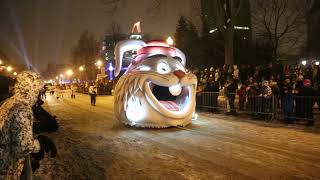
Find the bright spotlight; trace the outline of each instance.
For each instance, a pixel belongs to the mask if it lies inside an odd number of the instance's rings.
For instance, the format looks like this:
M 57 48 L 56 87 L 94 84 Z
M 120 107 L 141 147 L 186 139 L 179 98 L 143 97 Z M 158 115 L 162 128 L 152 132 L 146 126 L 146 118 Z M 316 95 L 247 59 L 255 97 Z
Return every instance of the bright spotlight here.
M 168 45 L 173 45 L 174 43 L 173 39 L 169 36 L 166 41 Z
M 320 64 L 319 60 L 318 62 L 317 60 L 315 63 L 315 65 L 319 66 Z
M 17 72 L 14 72 L 13 75 L 16 76 L 17 74 Z
M 307 62 L 308 61 L 304 60 L 300 63 L 305 66 L 307 63 Z

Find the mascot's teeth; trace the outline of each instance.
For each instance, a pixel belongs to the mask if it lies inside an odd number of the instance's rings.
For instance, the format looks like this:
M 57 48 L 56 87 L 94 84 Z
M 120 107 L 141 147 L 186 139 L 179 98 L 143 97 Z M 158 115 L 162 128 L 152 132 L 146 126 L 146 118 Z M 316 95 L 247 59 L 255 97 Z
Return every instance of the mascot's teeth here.
M 177 96 L 181 94 L 182 89 L 180 84 L 178 84 L 176 85 L 170 86 L 169 89 L 170 93 L 174 96 Z

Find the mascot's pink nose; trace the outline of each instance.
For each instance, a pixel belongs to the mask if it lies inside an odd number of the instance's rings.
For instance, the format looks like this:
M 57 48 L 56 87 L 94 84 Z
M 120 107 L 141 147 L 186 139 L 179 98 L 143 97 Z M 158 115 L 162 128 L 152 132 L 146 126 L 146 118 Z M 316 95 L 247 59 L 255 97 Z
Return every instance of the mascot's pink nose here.
M 180 70 L 176 70 L 173 72 L 178 78 L 182 78 L 186 75 L 184 71 Z

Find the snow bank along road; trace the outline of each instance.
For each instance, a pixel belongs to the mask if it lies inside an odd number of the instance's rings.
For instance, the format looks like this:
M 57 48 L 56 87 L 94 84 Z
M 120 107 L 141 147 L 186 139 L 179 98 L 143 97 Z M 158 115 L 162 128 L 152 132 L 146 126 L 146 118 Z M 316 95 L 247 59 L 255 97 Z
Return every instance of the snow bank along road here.
M 60 125 L 59 132 L 49 135 L 56 143 L 59 149 L 58 157 L 54 160 L 46 159 L 41 162 L 41 167 L 35 174 L 35 179 L 121 179 L 211 179 L 320 179 L 320 134 L 282 127 L 274 127 L 260 123 L 245 122 L 233 117 L 227 117 L 220 115 L 201 114 L 193 124 L 185 128 L 153 129 L 137 129 L 124 126 L 118 123 L 113 116 L 113 96 L 97 97 L 97 106 L 91 106 L 89 96 L 77 94 L 76 100 L 66 97 L 62 100 L 57 100 L 49 96 L 45 106 L 47 110 L 58 117 Z

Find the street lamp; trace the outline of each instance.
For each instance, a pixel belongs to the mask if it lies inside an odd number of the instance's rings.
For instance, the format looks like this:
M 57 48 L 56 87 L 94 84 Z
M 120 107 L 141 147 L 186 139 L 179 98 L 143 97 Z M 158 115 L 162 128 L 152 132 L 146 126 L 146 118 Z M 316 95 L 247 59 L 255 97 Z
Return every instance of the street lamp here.
M 96 64 L 98 67 L 102 66 L 103 62 L 100 60 L 99 59 L 96 63 Z
M 307 63 L 307 62 L 308 61 L 304 60 L 301 62 L 304 67 Z
M 174 43 L 173 39 L 169 36 L 166 41 L 168 45 L 173 45 Z
M 316 61 L 315 64 L 317 66 L 319 66 L 320 62 L 318 61 Z
M 8 66 L 7 69 L 8 72 L 10 72 L 14 69 L 10 66 Z
M 62 78 L 65 76 L 62 74 L 58 75 Z
M 80 72 L 84 71 L 84 66 L 80 66 L 79 69 L 79 71 L 82 71 Z
M 17 72 L 14 72 L 13 75 L 16 76 L 17 74 Z
M 101 67 L 103 64 L 104 63 L 100 60 L 96 60 L 98 61 L 95 63 L 98 69 L 101 69 Z
M 70 69 L 66 71 L 66 75 L 68 76 L 72 76 L 73 75 L 73 71 Z

